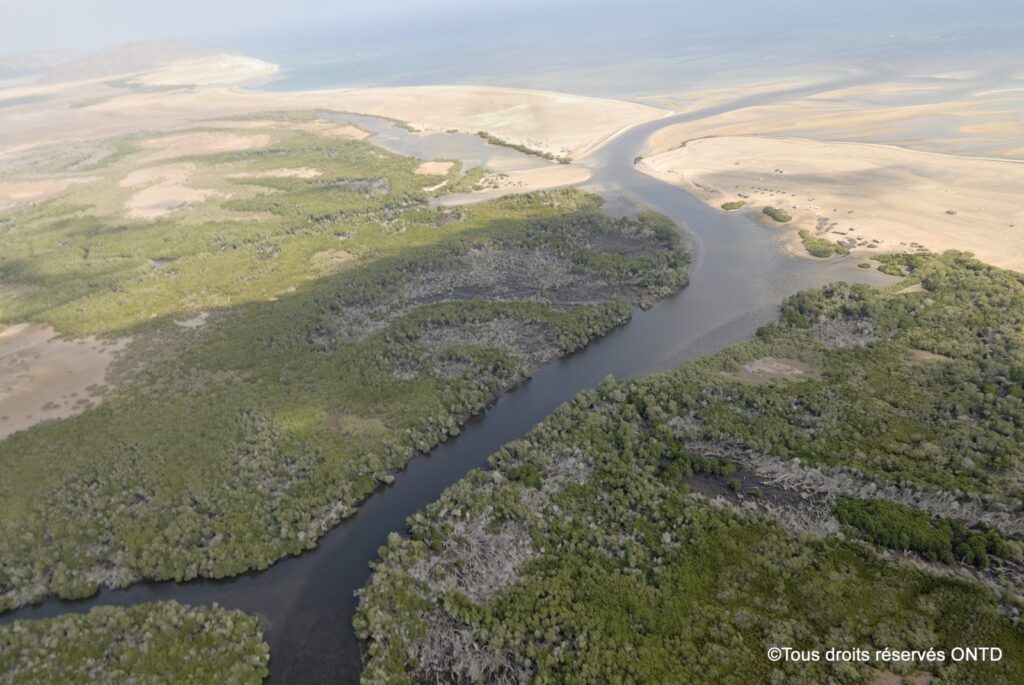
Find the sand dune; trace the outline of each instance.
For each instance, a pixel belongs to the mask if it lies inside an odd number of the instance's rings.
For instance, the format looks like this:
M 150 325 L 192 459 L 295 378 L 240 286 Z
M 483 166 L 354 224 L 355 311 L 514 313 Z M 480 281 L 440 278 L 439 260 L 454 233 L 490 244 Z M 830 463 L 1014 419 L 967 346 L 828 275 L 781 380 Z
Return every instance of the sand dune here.
M 748 136 L 704 138 L 687 142 L 684 146 L 645 158 L 638 167 L 646 173 L 683 187 L 713 206 L 740 199 L 748 204 L 744 211 L 758 211 L 769 205 L 782 208 L 794 218 L 786 227 L 794 232 L 802 227 L 817 232 L 821 237 L 852 244 L 854 252 L 867 255 L 883 251 L 963 249 L 992 264 L 1024 272 L 1024 163 L 925 153 L 891 146 Z

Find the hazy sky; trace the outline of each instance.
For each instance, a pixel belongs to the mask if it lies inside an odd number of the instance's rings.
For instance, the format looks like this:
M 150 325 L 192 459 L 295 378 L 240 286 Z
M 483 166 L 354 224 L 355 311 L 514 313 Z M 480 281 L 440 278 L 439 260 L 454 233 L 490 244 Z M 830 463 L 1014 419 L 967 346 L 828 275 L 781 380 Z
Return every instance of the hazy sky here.
M 59 48 L 92 49 L 121 42 L 168 38 L 236 49 L 262 44 L 285 45 L 278 37 L 291 36 L 303 41 L 318 39 L 336 46 L 348 41 L 391 36 L 420 41 L 457 42 L 461 26 L 484 44 L 489 33 L 522 36 L 548 31 L 548 37 L 620 36 L 622 43 L 645 32 L 675 33 L 680 43 L 711 37 L 752 39 L 767 46 L 784 33 L 786 40 L 812 41 L 832 32 L 856 30 L 867 36 L 910 35 L 917 30 L 944 33 L 1017 30 L 1024 24 L 1024 0 L 332 0 L 0 0 L 0 54 Z
M 95 48 L 121 42 L 160 39 L 173 39 L 211 43 L 228 40 L 235 36 L 317 24 L 325 22 L 364 21 L 370 16 L 384 22 L 397 14 L 480 5 L 468 0 L 109 0 L 0 0 L 0 54 L 58 48 Z M 489 0 L 487 6 L 528 3 Z

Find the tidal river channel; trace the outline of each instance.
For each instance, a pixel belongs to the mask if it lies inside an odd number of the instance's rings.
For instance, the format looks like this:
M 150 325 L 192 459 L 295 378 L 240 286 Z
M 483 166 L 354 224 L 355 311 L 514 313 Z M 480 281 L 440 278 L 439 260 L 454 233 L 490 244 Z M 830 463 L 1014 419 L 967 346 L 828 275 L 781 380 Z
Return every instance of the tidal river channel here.
M 105 590 L 86 600 L 70 602 L 53 599 L 0 616 L 0 625 L 22 618 L 43 618 L 70 612 L 83 612 L 100 605 L 125 605 L 171 599 L 188 604 L 218 604 L 261 616 L 271 651 L 269 684 L 356 683 L 361 669 L 360 648 L 350 623 L 356 607 L 354 592 L 368 581 L 370 563 L 393 530 L 405 534 L 405 519 L 430 502 L 471 469 L 486 466 L 486 458 L 505 443 L 523 435 L 559 405 L 610 375 L 623 378 L 663 371 L 751 336 L 757 327 L 775 318 L 780 300 L 794 292 L 839 280 L 879 284 L 892 280 L 873 270 L 861 270 L 848 258 L 813 260 L 793 257 L 784 251 L 774 232 L 740 215 L 728 215 L 706 206 L 687 193 L 634 170 L 634 160 L 643 153 L 648 137 L 662 126 L 714 113 L 710 110 L 661 119 L 626 130 L 583 161 L 594 175 L 584 187 L 607 196 L 610 206 L 629 205 L 657 210 L 676 220 L 693 245 L 694 256 L 689 286 L 646 311 L 637 311 L 631 321 L 576 353 L 540 368 L 530 380 L 500 397 L 485 413 L 469 422 L 458 436 L 425 455 L 414 458 L 391 485 L 379 487 L 351 517 L 324 535 L 316 549 L 278 562 L 265 571 L 217 581 L 143 582 L 121 590 Z M 532 162 L 508 150 L 491 147 L 478 137 L 452 134 L 416 135 L 381 120 L 340 115 L 376 132 L 375 143 L 398 152 L 426 158 L 461 158 L 466 164 L 500 162 L 508 168 Z

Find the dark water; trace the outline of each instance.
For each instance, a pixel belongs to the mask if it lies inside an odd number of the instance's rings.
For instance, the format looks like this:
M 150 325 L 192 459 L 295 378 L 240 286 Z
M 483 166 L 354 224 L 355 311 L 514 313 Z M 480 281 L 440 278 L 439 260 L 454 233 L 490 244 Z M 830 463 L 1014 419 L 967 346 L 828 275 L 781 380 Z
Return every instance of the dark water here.
M 752 335 L 757 327 L 775 318 L 780 299 L 799 290 L 838 280 L 878 283 L 887 279 L 876 272 L 859 269 L 848 259 L 814 260 L 797 259 L 783 252 L 772 232 L 741 216 L 727 215 L 707 207 L 684 192 L 634 171 L 633 162 L 653 130 L 672 122 L 707 114 L 699 112 L 638 126 L 614 139 L 588 162 L 595 174 L 588 186 L 613 198 L 657 209 L 687 226 L 696 252 L 689 286 L 576 354 L 541 368 L 531 380 L 500 398 L 485 414 L 469 423 L 459 437 L 435 449 L 430 455 L 414 459 L 392 485 L 378 489 L 360 508 L 358 513 L 323 536 L 317 549 L 279 562 L 267 570 L 221 581 L 198 580 L 186 583 L 140 583 L 124 590 L 104 591 L 84 601 L 66 602 L 54 599 L 0 617 L 0 624 L 19 618 L 39 618 L 84 611 L 99 605 L 129 605 L 145 601 L 174 600 L 191 604 L 217 604 L 262 616 L 272 656 L 270 684 L 355 683 L 361 668 L 359 646 L 350 624 L 356 605 L 353 593 L 369 579 L 369 564 L 392 531 L 405 532 L 404 519 L 430 502 L 471 468 L 485 466 L 487 456 L 509 441 L 521 436 L 559 405 L 610 374 L 622 378 L 670 369 L 692 358 L 715 351 Z M 437 150 L 431 156 L 458 157 L 458 149 Z M 387 146 L 403 151 L 401 134 L 395 134 Z

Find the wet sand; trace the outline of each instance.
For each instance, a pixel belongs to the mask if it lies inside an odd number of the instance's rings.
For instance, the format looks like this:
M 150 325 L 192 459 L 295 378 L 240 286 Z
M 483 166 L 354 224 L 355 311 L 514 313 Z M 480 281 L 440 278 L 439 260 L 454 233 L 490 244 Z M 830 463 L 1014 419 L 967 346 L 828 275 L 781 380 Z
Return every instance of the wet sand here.
M 0 331 L 0 439 L 43 420 L 72 416 L 102 400 L 98 386 L 104 385 L 107 369 L 117 353 L 127 345 L 127 340 L 107 341 L 90 338 L 76 340 L 58 338 L 51 327 L 32 324 L 16 324 Z

